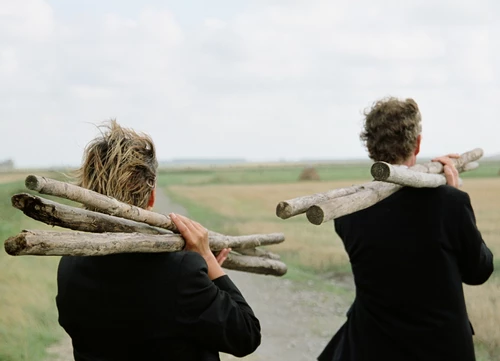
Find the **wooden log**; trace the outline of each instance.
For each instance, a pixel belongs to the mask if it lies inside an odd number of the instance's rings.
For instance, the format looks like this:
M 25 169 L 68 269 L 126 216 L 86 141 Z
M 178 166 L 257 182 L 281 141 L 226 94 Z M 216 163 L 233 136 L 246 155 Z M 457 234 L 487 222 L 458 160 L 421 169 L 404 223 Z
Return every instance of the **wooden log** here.
M 306 216 L 310 223 L 316 225 L 320 225 L 323 223 L 348 214 L 356 212 L 371 206 L 386 198 L 398 190 L 402 188 L 402 186 L 384 182 L 376 182 L 376 181 L 364 187 L 365 189 L 347 196 L 333 199 L 312 206 L 306 211 Z
M 100 256 L 121 253 L 155 253 L 180 251 L 184 249 L 185 241 L 181 235 L 172 233 L 159 235 L 135 233 L 100 233 L 24 230 L 20 233 L 5 240 L 4 247 L 7 253 L 12 256 L 29 255 L 61 256 L 65 255 L 76 256 Z M 209 236 L 209 242 L 211 251 L 219 251 L 226 248 L 240 249 L 253 248 L 260 246 L 281 243 L 284 239 L 282 233 L 272 233 L 265 235 L 225 236 Z
M 118 217 L 65 205 L 40 197 L 25 193 L 12 195 L 12 203 L 14 207 L 22 211 L 26 215 L 34 219 L 45 223 L 49 225 L 62 227 L 78 231 L 97 233 L 113 232 L 130 233 L 157 234 L 171 234 L 173 233 L 162 228 L 150 226 L 144 223 L 132 221 Z M 261 235 L 251 236 L 235 237 L 220 235 L 210 235 L 209 239 L 225 237 L 231 242 L 238 240 L 245 243 L 250 238 L 250 244 L 254 244 L 256 239 L 259 244 L 267 243 L 269 239 L 278 241 L 277 243 L 284 241 L 284 234 Z M 233 250 L 242 254 L 280 260 L 280 256 L 271 252 L 257 248 L 240 248 L 242 247 Z
M 466 169 L 466 165 L 469 163 L 475 162 L 481 158 L 485 152 L 480 148 L 476 148 L 472 150 L 461 154 L 459 159 L 453 159 L 453 162 L 460 174 L 462 172 Z M 413 170 L 428 173 L 438 174 L 443 172 L 443 165 L 439 162 L 430 162 L 423 164 L 417 164 L 410 168 Z
M 303 196 L 279 202 L 276 208 L 276 215 L 282 219 L 286 219 L 306 212 L 309 208 L 315 204 L 352 194 L 364 189 L 364 185 L 355 185 L 355 186 L 331 190 L 326 192 Z
M 280 260 L 280 256 L 279 255 L 260 248 L 236 248 L 238 249 L 233 249 L 233 251 L 242 255 L 252 256 L 259 257 L 267 258 L 276 260 Z
M 223 267 L 229 269 L 245 272 L 267 275 L 282 276 L 286 274 L 287 270 L 286 264 L 280 261 L 272 259 L 260 257 L 255 257 L 243 255 L 237 255 L 230 253 L 227 258 L 223 263 Z
M 49 225 L 62 227 L 78 231 L 98 233 L 112 232 L 154 234 L 173 234 L 170 231 L 157 227 L 150 226 L 144 223 L 137 222 L 109 215 L 61 204 L 36 196 L 25 193 L 15 194 L 12 198 L 12 203 L 14 207 L 21 210 L 26 215 L 34 219 L 45 223 Z M 228 236 L 214 233 L 209 235 L 209 242 L 214 239 L 225 239 L 236 248 L 241 249 L 251 248 L 257 246 L 274 244 L 283 242 L 285 238 L 283 233 L 259 234 L 239 236 Z M 259 255 L 264 255 L 267 251 L 261 250 Z
M 298 197 L 277 203 L 276 211 L 276 215 L 282 219 L 286 219 L 303 213 L 313 206 L 323 204 L 331 200 L 347 196 L 373 188 L 373 181 L 364 184 L 332 190 L 326 192 Z M 461 155 L 460 161 L 456 165 L 459 172 L 472 170 L 479 166 L 476 161 L 482 157 L 483 153 L 482 149 L 477 148 Z M 431 162 L 423 164 L 417 164 L 409 169 L 426 173 L 432 173 L 437 174 L 443 172 L 442 164 L 438 162 Z
M 425 173 L 383 162 L 375 162 L 371 168 L 371 173 L 375 180 L 382 181 L 415 188 L 433 188 L 438 187 L 447 183 L 444 173 L 437 174 Z
M 478 168 L 479 167 L 479 163 L 477 162 L 471 162 L 466 164 L 465 165 L 463 171 L 466 172 L 474 170 Z
M 433 162 L 408 168 L 379 161 L 374 163 L 371 168 L 371 174 L 376 181 L 382 181 L 416 188 L 431 187 L 437 187 L 446 184 L 446 179 L 443 170 L 443 165 L 439 162 Z M 480 165 L 475 161 L 483 155 L 481 148 L 477 148 L 470 152 L 465 153 L 458 159 L 454 159 L 453 162 L 459 173 L 476 169 Z
M 40 197 L 24 193 L 12 195 L 11 201 L 14 207 L 20 210 L 29 217 L 52 226 L 57 226 L 79 231 L 98 233 L 109 232 L 115 232 L 130 233 L 135 232 L 147 234 L 168 234 L 173 232 L 158 227 L 154 227 L 147 224 L 105 214 L 62 204 Z
M 353 213 L 367 208 L 375 204 L 388 197 L 402 188 L 402 185 L 380 181 L 372 181 L 361 186 L 359 191 L 342 197 L 329 200 L 311 206 L 306 212 L 306 216 L 311 224 L 319 225 L 345 215 Z M 469 169 L 475 169 L 476 165 L 468 167 L 464 160 L 470 161 L 470 163 L 476 162 L 482 155 L 482 150 L 478 148 L 470 152 L 465 153 L 461 155 L 460 159 L 456 160 L 456 165 L 459 172 L 467 171 Z M 442 164 L 437 162 L 433 162 L 416 166 L 409 168 L 413 171 L 419 169 L 421 173 L 427 171 L 433 173 L 442 172 L 443 168 Z
M 99 193 L 71 184 L 44 177 L 34 175 L 30 175 L 25 179 L 25 184 L 28 189 L 36 191 L 42 194 L 55 196 L 81 203 L 88 207 L 95 209 L 106 214 L 144 223 L 169 230 L 175 233 L 179 233 L 176 226 L 172 221 L 169 216 L 146 210 L 136 206 L 130 205 Z

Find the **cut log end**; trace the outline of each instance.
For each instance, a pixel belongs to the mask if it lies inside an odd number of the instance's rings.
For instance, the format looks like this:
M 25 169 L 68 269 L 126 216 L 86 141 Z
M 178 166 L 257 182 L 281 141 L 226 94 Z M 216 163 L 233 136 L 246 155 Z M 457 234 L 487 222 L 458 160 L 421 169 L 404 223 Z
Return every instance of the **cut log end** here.
M 21 210 L 26 207 L 26 193 L 21 193 L 23 194 L 16 194 L 11 197 L 11 203 L 14 208 Z
M 390 167 L 389 167 L 387 163 L 383 162 L 375 162 L 371 167 L 371 174 L 374 178 L 375 179 L 379 181 L 384 181 L 388 179 L 391 173 Z
M 21 254 L 23 250 L 27 249 L 27 242 L 25 237 L 25 233 L 24 232 L 12 237 L 10 237 L 5 241 L 4 246 L 6 253 L 12 256 L 16 256 Z
M 314 205 L 307 210 L 306 215 L 309 222 L 315 225 L 320 225 L 323 223 L 325 215 L 321 207 Z
M 25 181 L 25 185 L 28 189 L 36 191 L 40 191 L 42 187 L 39 180 L 40 180 L 40 178 L 34 175 L 30 175 L 26 177 Z
M 276 214 L 279 218 L 283 219 L 287 219 L 291 217 L 293 214 L 292 206 L 288 203 L 284 201 L 283 201 L 279 203 L 276 208 Z

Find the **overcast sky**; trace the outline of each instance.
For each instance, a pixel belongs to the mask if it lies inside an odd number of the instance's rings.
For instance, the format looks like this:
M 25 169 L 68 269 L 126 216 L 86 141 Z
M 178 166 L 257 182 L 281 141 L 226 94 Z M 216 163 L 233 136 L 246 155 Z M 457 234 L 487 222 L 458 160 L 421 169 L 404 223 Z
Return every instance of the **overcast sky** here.
M 160 159 L 185 158 L 243 157 L 252 160 L 267 160 L 315 158 L 366 158 L 366 152 L 359 139 L 363 110 L 383 96 L 413 97 L 420 106 L 423 118 L 422 156 L 434 156 L 482 147 L 487 155 L 500 153 L 500 87 L 498 65 L 500 61 L 500 3 L 492 1 L 430 0 L 356 0 L 256 0 L 250 1 L 228 0 L 196 1 L 132 0 L 0 0 L 0 159 L 13 158 L 18 167 L 79 165 L 85 144 L 98 133 L 94 125 L 114 117 L 122 125 L 151 134 L 156 142 Z

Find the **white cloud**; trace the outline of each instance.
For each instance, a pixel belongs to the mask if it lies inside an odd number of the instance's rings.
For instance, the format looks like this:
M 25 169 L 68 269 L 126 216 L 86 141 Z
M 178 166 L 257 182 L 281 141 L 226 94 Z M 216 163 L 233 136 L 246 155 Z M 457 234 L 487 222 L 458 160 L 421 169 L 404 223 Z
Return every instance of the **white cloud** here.
M 0 50 L 0 76 L 11 77 L 15 75 L 19 68 L 19 64 L 15 50 L 11 46 Z
M 358 137 L 363 110 L 376 99 L 388 95 L 416 98 L 424 115 L 424 153 L 434 155 L 447 147 L 460 152 L 473 144 L 491 152 L 500 152 L 497 141 L 487 135 L 500 131 L 495 118 L 500 91 L 496 66 L 500 53 L 497 3 L 490 1 L 413 0 L 376 2 L 365 0 L 354 3 L 348 0 L 302 2 L 277 0 L 250 2 L 246 8 L 195 15 L 190 9 L 173 11 L 146 1 L 138 11 L 96 9 L 88 12 L 85 18 L 68 17 L 60 7 L 52 8 L 42 0 L 0 0 L 0 106 L 1 134 L 23 130 L 24 139 L 35 147 L 45 146 L 43 156 L 24 152 L 25 146 L 10 138 L 0 143 L 0 157 L 14 156 L 19 165 L 79 163 L 83 147 L 95 131 L 89 124 L 115 117 L 123 124 L 151 133 L 157 141 L 159 157 L 236 156 L 261 159 L 350 157 L 366 155 Z M 454 134 L 443 141 L 442 132 Z M 198 2 L 193 0 L 190 8 L 196 8 Z M 37 138 L 42 131 L 45 139 Z
M 226 28 L 227 24 L 223 21 L 219 19 L 215 18 L 207 18 L 204 20 L 204 24 L 207 28 L 211 29 L 215 29 L 218 30 Z
M 24 0 L 22 1 L 0 0 L 0 30 L 1 38 L 5 39 L 5 35 L 17 41 L 44 41 L 52 35 L 54 30 L 54 21 L 52 9 L 44 0 Z
M 83 101 L 102 100 L 107 100 L 112 99 L 115 93 L 112 89 L 105 88 L 101 87 L 90 86 L 84 85 L 74 85 L 69 87 L 69 91 L 76 97 Z

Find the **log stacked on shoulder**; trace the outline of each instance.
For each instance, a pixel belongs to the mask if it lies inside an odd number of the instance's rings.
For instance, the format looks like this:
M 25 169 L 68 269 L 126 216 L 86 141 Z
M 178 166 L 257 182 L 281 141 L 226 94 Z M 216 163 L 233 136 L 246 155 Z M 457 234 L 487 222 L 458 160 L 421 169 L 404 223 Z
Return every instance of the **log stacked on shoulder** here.
M 284 220 L 304 213 L 311 224 L 319 225 L 332 220 L 367 208 L 383 200 L 404 187 L 437 187 L 447 183 L 443 171 L 443 165 L 439 162 L 431 162 L 424 164 L 420 164 L 407 168 L 382 162 L 375 162 L 371 168 L 371 174 L 375 180 L 364 184 L 299 197 L 280 202 L 276 208 L 276 215 Z M 480 165 L 476 162 L 483 156 L 483 151 L 480 147 L 460 155 L 459 159 L 453 160 L 459 173 L 476 169 Z
M 44 194 L 63 198 L 83 204 L 87 209 L 70 206 L 26 193 L 15 194 L 12 198 L 12 205 L 28 216 L 49 225 L 63 227 L 77 232 L 67 232 L 26 230 L 6 240 L 4 246 L 7 253 L 11 255 L 82 256 L 100 256 L 119 253 L 150 253 L 182 251 L 186 243 L 169 216 L 147 210 L 124 203 L 110 197 L 67 183 L 48 178 L 31 175 L 26 178 L 25 183 L 28 189 Z M 287 266 L 280 259 L 279 255 L 257 247 L 277 244 L 285 241 L 284 233 L 257 234 L 238 236 L 229 236 L 209 231 L 209 243 L 211 250 L 215 253 L 225 248 L 233 248 L 223 265 L 224 268 L 259 274 L 281 276 L 287 272 Z

